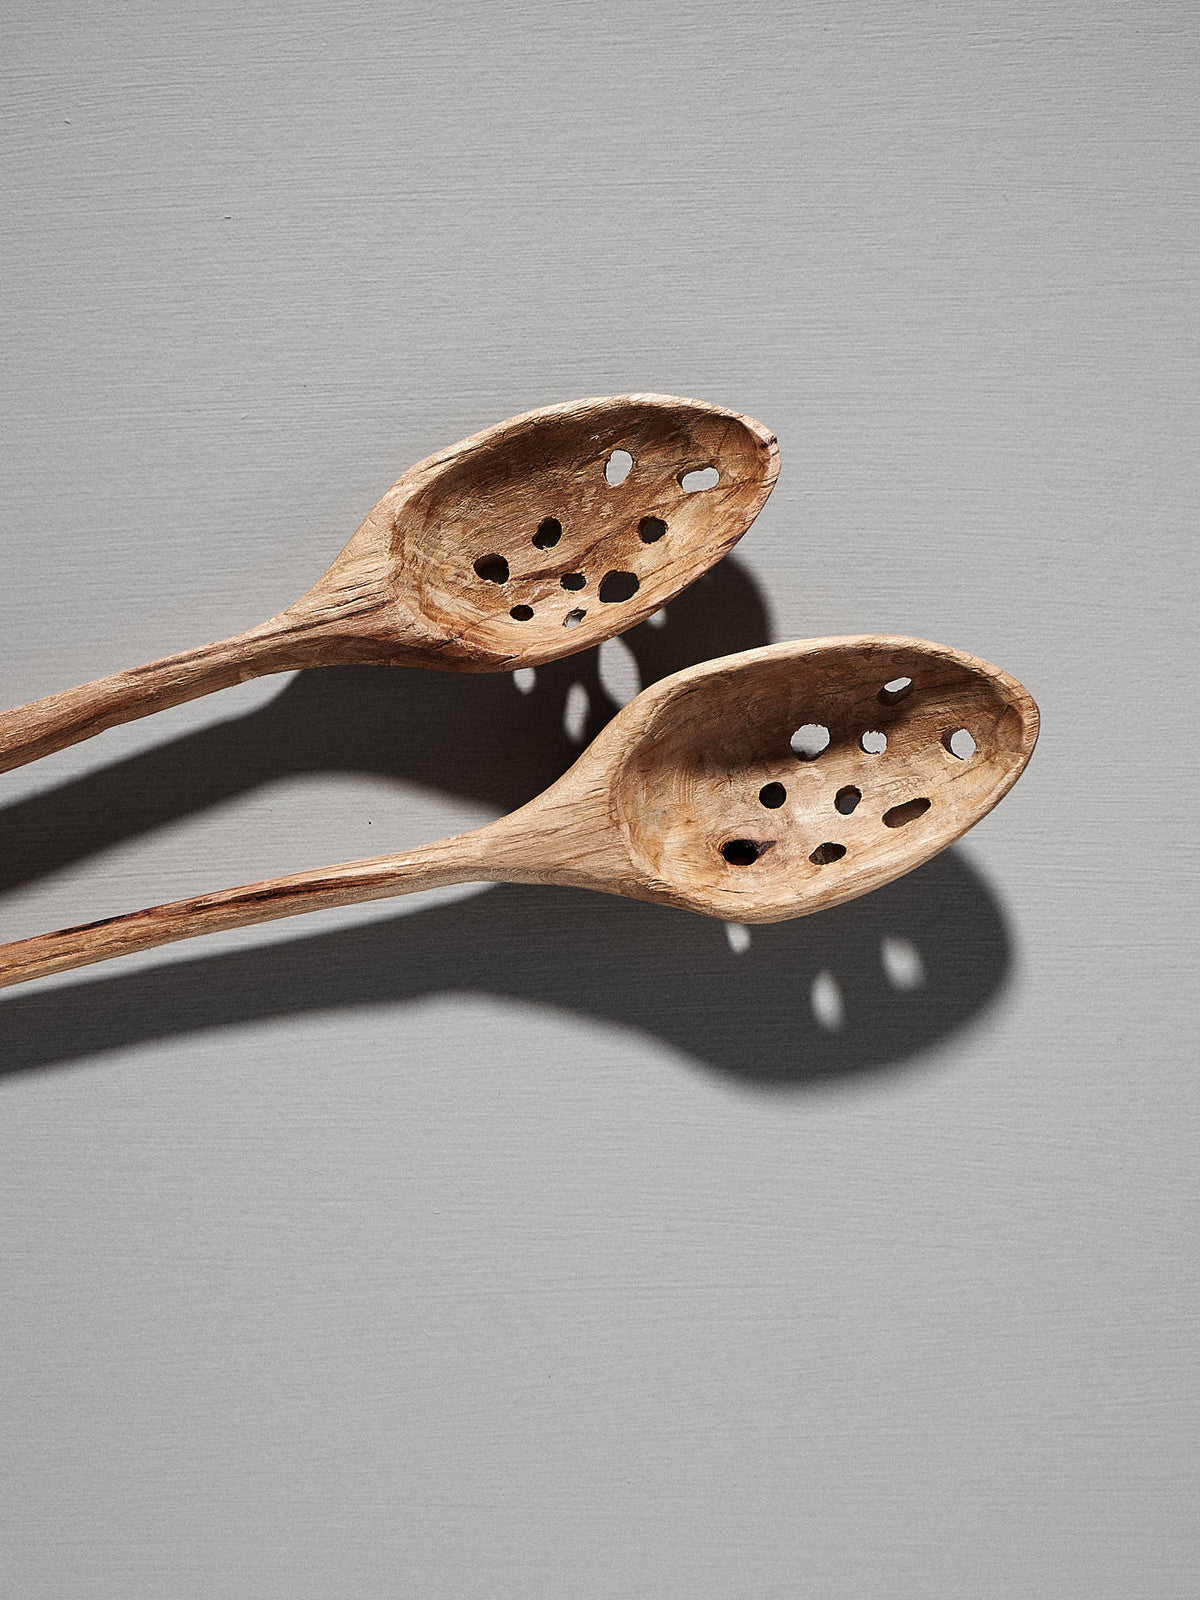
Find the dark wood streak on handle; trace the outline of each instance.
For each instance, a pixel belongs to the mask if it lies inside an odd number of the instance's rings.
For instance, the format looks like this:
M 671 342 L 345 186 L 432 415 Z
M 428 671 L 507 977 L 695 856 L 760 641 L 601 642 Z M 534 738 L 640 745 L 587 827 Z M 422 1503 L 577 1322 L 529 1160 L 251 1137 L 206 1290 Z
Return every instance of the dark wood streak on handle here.
M 492 876 L 482 858 L 487 827 L 410 852 L 345 863 L 194 897 L 38 936 L 0 946 L 0 988 L 193 937 L 276 920 L 309 911 L 339 907 Z

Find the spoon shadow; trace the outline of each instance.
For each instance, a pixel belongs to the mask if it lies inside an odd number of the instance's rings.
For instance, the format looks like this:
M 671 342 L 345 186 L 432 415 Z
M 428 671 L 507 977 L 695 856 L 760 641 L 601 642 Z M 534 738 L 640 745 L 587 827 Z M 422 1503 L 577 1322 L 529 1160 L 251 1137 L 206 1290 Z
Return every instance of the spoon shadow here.
M 752 1084 L 786 1086 L 887 1065 L 914 1056 L 977 1015 L 1004 985 L 1012 962 L 1003 913 L 985 882 L 953 849 L 880 891 L 814 918 L 727 933 L 722 923 L 673 910 L 565 889 L 495 886 L 469 898 L 348 928 L 15 994 L 0 1001 L 0 1075 L 61 1067 L 135 1045 L 167 1041 L 264 1018 L 411 1002 L 427 996 L 476 993 L 593 1017 L 666 1044 L 702 1066 Z M 523 695 L 508 674 L 457 675 L 371 667 L 324 668 L 298 673 L 268 704 L 0 809 L 0 893 L 20 886 L 272 781 L 301 773 L 355 771 L 412 782 L 508 811 L 557 779 L 618 708 L 602 682 L 601 651 L 592 650 L 538 669 L 533 691 Z M 662 626 L 643 625 L 622 636 L 643 686 L 695 662 L 770 642 L 771 632 L 762 596 L 746 570 L 728 558 L 667 606 Z M 568 734 L 563 713 L 581 685 L 587 710 Z
M 7 1075 L 65 1066 L 111 1052 L 274 1018 L 473 994 L 586 1016 L 666 1044 L 703 1068 L 760 1088 L 793 1089 L 838 1075 L 873 1070 L 916 1056 L 979 1014 L 1002 988 L 1012 963 L 1003 913 L 984 881 L 954 848 L 911 874 L 862 899 L 811 918 L 749 929 L 749 946 L 736 954 L 723 924 L 683 912 L 567 889 L 499 885 L 470 898 L 348 929 L 18 995 L 0 1002 L 0 1073 Z
M 300 671 L 270 702 L 249 714 L 198 730 L 0 809 L 0 894 L 14 890 L 104 851 L 286 777 L 327 772 L 352 772 L 399 779 L 508 811 L 531 799 L 558 778 L 619 708 L 601 681 L 602 646 L 536 669 L 533 692 L 522 693 L 509 674 L 455 674 L 373 666 L 328 667 Z M 619 644 L 633 656 L 641 688 L 688 665 L 769 642 L 771 633 L 763 600 L 746 570 L 728 558 L 665 607 L 660 626 L 644 623 L 621 637 Z M 563 714 L 574 686 L 582 686 L 587 711 L 568 735 Z

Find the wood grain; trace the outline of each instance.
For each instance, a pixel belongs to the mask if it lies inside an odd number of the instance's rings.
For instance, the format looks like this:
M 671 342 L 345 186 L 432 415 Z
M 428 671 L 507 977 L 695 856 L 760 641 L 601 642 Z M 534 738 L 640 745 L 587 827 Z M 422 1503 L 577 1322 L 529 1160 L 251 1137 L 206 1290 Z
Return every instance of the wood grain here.
M 420 462 L 403 475 L 377 504 L 321 579 L 284 613 L 243 634 L 44 698 L 0 715 L 0 772 L 10 770 L 118 725 L 259 676 L 306 667 L 358 662 L 463 671 L 497 671 L 537 665 L 588 648 L 643 621 L 725 555 L 749 527 L 774 486 L 780 461 L 774 436 L 754 420 L 703 402 L 656 395 L 628 395 L 541 408 L 510 419 Z M 709 488 L 690 487 L 701 472 L 714 480 Z M 622 473 L 609 465 L 619 451 Z
M 772 922 L 813 913 L 876 889 L 929 859 L 985 816 L 1017 780 L 1036 743 L 1039 721 L 1033 698 L 1014 678 L 963 652 L 915 640 L 862 636 L 770 646 L 686 669 L 641 692 L 603 731 L 566 774 L 534 801 L 494 823 L 420 850 L 280 877 L 0 947 L 0 987 L 183 939 L 323 909 L 474 880 L 565 884 L 674 906 L 741 922 Z

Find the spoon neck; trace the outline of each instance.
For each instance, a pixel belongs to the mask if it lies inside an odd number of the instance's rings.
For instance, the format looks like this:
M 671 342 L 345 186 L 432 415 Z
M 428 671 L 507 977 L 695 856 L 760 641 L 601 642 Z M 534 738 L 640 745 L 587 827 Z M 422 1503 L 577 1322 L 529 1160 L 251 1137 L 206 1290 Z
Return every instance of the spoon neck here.
M 570 783 L 571 775 L 518 810 L 463 836 L 460 843 L 478 853 L 478 878 L 501 882 L 567 886 L 613 893 L 635 893 L 630 862 L 618 825 L 605 808 L 596 790 Z
M 435 658 L 439 648 L 453 643 L 417 614 L 397 581 L 391 531 L 380 520 L 378 506 L 314 585 L 266 627 L 279 630 L 303 658 L 296 665 L 372 663 L 424 667 L 444 664 Z

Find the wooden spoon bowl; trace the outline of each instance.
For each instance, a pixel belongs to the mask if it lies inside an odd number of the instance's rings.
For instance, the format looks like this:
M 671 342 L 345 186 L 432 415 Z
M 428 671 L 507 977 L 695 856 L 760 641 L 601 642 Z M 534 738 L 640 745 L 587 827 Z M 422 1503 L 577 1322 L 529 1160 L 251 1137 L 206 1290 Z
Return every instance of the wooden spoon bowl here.
M 415 465 L 380 500 L 321 579 L 285 612 L 242 634 L 71 689 L 0 714 L 0 773 L 111 728 L 251 678 L 304 667 L 357 663 L 488 672 L 534 666 L 587 648 L 636 624 L 687 587 L 730 550 L 761 510 L 779 472 L 775 437 L 752 419 L 700 401 L 634 394 L 549 407 L 511 419 Z
M 969 655 L 918 641 L 868 637 L 769 647 L 692 670 L 689 694 L 682 700 L 661 683 L 641 697 L 644 720 L 614 782 L 613 799 L 632 865 L 648 897 L 741 922 L 770 922 L 828 907 L 875 889 L 934 855 L 987 813 L 1014 782 L 1032 750 L 1038 727 L 1035 703 L 1016 680 Z
M 351 568 L 384 553 L 391 576 L 389 604 L 403 624 L 419 613 L 437 664 L 474 672 L 538 665 L 600 642 L 658 610 L 731 548 L 759 512 L 777 476 L 778 458 L 773 438 L 751 420 L 697 402 L 631 396 L 546 409 L 505 424 L 412 469 L 378 506 L 342 557 Z M 337 566 L 329 576 L 338 585 L 343 574 Z
M 911 639 L 864 636 L 775 645 L 687 668 L 642 692 L 613 719 L 567 773 L 535 800 L 481 829 L 417 850 L 274 879 L 0 947 L 0 987 L 198 934 L 454 883 L 481 880 L 566 884 L 658 902 L 737 922 L 770 922 L 810 914 L 878 888 L 934 856 L 990 811 L 1019 777 L 1037 740 L 1038 710 L 1025 688 L 1008 674 L 960 651 Z

